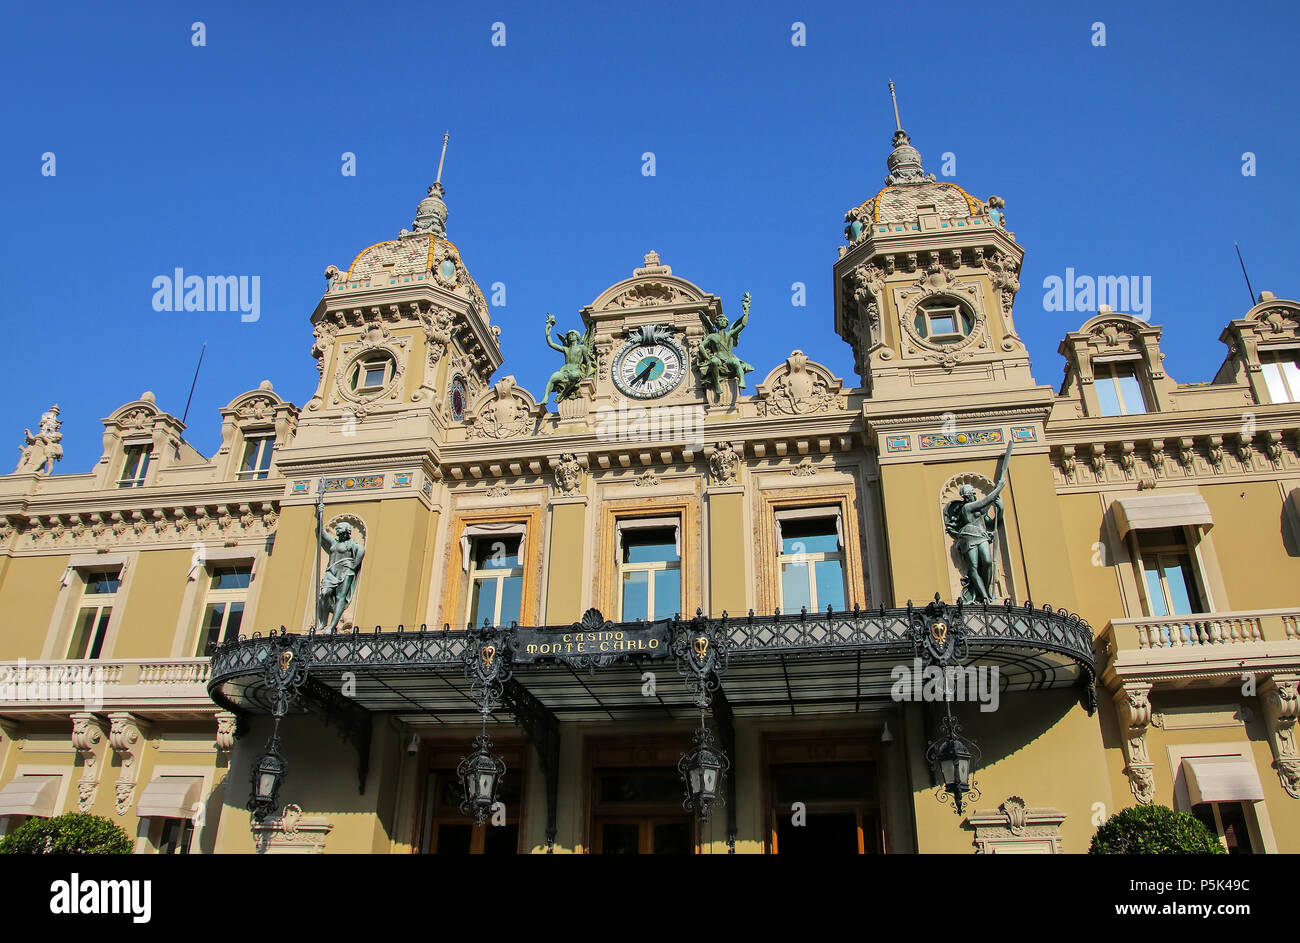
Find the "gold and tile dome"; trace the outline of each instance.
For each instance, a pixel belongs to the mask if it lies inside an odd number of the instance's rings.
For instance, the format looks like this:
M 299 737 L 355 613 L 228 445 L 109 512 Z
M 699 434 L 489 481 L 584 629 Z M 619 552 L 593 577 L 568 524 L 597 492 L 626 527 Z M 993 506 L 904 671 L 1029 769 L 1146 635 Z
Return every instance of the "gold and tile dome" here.
M 892 150 L 888 159 L 889 173 L 885 180 L 885 186 L 873 197 L 846 213 L 845 236 L 851 244 L 858 242 L 872 224 L 915 224 L 923 213 L 934 213 L 943 221 L 968 219 L 974 217 L 990 217 L 989 206 L 969 194 L 955 183 L 937 181 L 935 175 L 925 173 L 920 152 L 912 145 L 906 132 L 900 129 L 894 133 Z

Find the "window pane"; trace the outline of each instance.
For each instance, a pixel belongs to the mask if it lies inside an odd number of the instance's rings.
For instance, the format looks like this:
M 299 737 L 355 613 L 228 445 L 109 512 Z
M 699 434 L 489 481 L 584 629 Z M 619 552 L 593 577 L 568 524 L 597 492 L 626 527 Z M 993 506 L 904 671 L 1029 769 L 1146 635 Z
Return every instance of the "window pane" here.
M 838 612 L 845 608 L 844 580 L 841 561 L 829 560 L 813 563 L 816 583 L 816 608 L 824 612 L 829 604 Z
M 483 578 L 474 580 L 470 610 L 470 622 L 475 626 L 482 626 L 485 618 L 489 624 L 494 624 L 497 586 L 498 580 L 491 578 Z
M 1173 559 L 1165 558 L 1167 564 L 1164 573 L 1169 589 L 1173 610 L 1171 614 L 1184 615 L 1201 610 L 1196 599 L 1194 578 L 1191 571 L 1190 560 L 1183 555 Z
M 812 601 L 810 595 L 808 570 L 809 564 L 805 562 L 798 563 L 785 563 L 781 564 L 782 576 L 782 611 L 787 612 L 797 612 L 803 607 L 812 608 Z
M 1122 411 L 1119 402 L 1117 388 L 1113 379 L 1108 375 L 1102 375 L 1099 371 L 1094 384 L 1098 398 L 1101 414 L 1107 416 L 1121 415 Z
M 237 638 L 241 627 L 245 604 L 244 602 L 231 602 L 229 608 L 225 630 L 222 640 L 229 641 Z
M 1262 373 L 1266 383 L 1270 399 L 1273 403 L 1290 402 L 1287 388 L 1283 381 L 1281 365 L 1276 362 L 1264 362 L 1262 366 Z
M 1147 588 L 1153 617 L 1161 617 L 1169 615 L 1168 607 L 1165 599 L 1164 590 L 1160 578 L 1160 570 L 1154 561 L 1145 561 L 1144 566 Z
M 68 658 L 79 659 L 85 658 L 88 650 L 92 631 L 94 626 L 98 609 L 85 609 L 79 614 L 71 643 L 68 652 Z
M 649 574 L 645 571 L 634 571 L 623 573 L 621 621 L 628 621 L 648 618 L 648 578 Z
M 501 603 L 499 625 L 507 626 L 520 619 L 521 607 L 522 577 L 508 577 L 501 581 Z
M 671 527 L 664 528 L 627 530 L 622 533 L 623 555 L 623 562 L 670 562 L 680 560 L 676 547 L 675 529 Z
M 654 587 L 654 606 L 653 619 L 660 619 L 667 618 L 678 614 L 681 610 L 681 580 L 680 569 L 667 569 L 655 572 Z
M 1141 388 L 1136 376 L 1131 372 L 1117 373 L 1116 382 L 1123 400 L 1124 411 L 1128 414 L 1139 414 L 1147 411 Z
M 212 578 L 211 589 L 218 590 L 248 589 L 251 579 L 251 566 L 234 566 L 232 567 L 222 567 L 215 570 Z
M 197 656 L 207 656 L 220 641 L 221 624 L 225 609 L 225 603 L 210 604 L 206 607 Z
M 839 541 L 834 517 L 806 520 L 787 520 L 781 522 L 782 544 L 782 553 L 788 554 L 809 553 L 833 553 L 839 551 Z
M 108 624 L 112 608 L 106 607 L 99 611 L 99 616 L 95 629 L 90 651 L 87 657 L 91 659 L 98 659 L 105 641 Z
M 518 552 L 520 539 L 518 535 L 504 535 L 500 537 L 481 537 L 474 540 L 474 565 L 476 569 L 509 569 L 518 565 Z
M 956 326 L 955 317 L 950 314 L 932 314 L 930 320 L 932 335 L 940 335 L 956 333 Z
M 365 366 L 365 374 L 364 385 L 368 387 L 378 387 L 384 385 L 386 373 L 386 364 L 382 363 L 372 363 Z
M 1294 402 L 1300 400 L 1300 363 L 1294 360 L 1284 360 L 1281 364 L 1282 374 L 1289 388 L 1289 401 Z
M 116 593 L 120 587 L 120 580 L 118 572 L 100 573 L 86 574 L 86 593 L 94 595 Z

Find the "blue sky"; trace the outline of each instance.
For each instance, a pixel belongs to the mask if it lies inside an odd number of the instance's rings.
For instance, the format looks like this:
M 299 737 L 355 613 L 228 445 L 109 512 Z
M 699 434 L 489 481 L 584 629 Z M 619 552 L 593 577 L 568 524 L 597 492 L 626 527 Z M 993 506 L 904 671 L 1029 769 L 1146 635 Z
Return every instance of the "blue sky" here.
M 648 249 L 736 311 L 746 289 L 755 300 L 740 352 L 762 376 L 797 346 L 855 385 L 850 349 L 833 333 L 832 270 L 846 212 L 881 188 L 893 124 L 886 82 L 897 82 L 904 126 L 934 172 L 944 151 L 956 154 L 956 181 L 978 197 L 1003 196 L 1010 226 L 1027 252 L 1015 316 L 1041 384 L 1060 385 L 1059 339 L 1088 315 L 1043 310 L 1043 278 L 1066 273 L 1151 276 L 1151 321 L 1165 326 L 1166 369 L 1181 382 L 1210 379 L 1225 354 L 1217 334 L 1249 305 L 1232 241 L 1241 241 L 1255 290 L 1300 297 L 1299 246 L 1291 197 L 1298 171 L 1296 4 L 940 3 L 913 5 L 798 3 L 510 4 L 168 3 L 127 5 L 26 4 L 9 8 L 0 42 L 0 76 L 9 95 L 0 167 L 5 223 L 0 237 L 10 388 L 0 404 L 0 441 L 15 448 L 52 401 L 62 406 L 66 473 L 89 470 L 101 452 L 101 418 L 149 388 L 166 411 L 182 413 L 201 342 L 209 342 L 186 437 L 207 455 L 219 445 L 219 407 L 265 378 L 301 406 L 316 386 L 309 317 L 324 287 L 323 270 L 408 226 L 435 171 L 442 131 L 452 132 L 445 174 L 450 235 L 481 287 L 504 281 L 508 305 L 495 310 L 510 373 L 537 395 L 558 358 L 539 342 L 547 310 L 567 329 L 603 288 L 629 275 Z M 179 267 L 191 274 L 260 275 L 261 319 L 244 324 L 237 313 L 154 312 L 152 279 Z M 807 308 L 791 308 L 791 283 L 807 283 Z M 343 151 L 356 153 L 357 176 L 340 174 Z M 206 47 L 191 45 L 193 22 L 206 24 Z M 791 45 L 794 22 L 806 23 L 807 46 Z M 641 175 L 643 152 L 656 153 L 656 176 Z M 491 45 L 493 22 L 506 24 L 506 46 Z M 1092 23 L 1105 23 L 1106 46 L 1092 46 Z M 55 153 L 56 176 L 41 176 L 43 153 Z M 1256 176 L 1241 174 L 1245 151 L 1256 154 Z

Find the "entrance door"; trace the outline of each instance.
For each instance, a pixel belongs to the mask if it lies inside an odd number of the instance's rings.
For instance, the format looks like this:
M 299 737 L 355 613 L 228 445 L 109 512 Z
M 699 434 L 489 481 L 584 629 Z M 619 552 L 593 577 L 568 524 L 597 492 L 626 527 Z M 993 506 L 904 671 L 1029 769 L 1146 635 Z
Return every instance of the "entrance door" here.
M 598 768 L 593 770 L 593 851 L 599 854 L 690 854 L 694 852 L 694 821 L 680 806 L 683 796 L 680 775 L 675 767 L 642 767 L 638 768 Z
M 514 854 L 519 852 L 521 807 L 525 773 L 524 752 L 518 745 L 509 744 L 499 747 L 498 751 L 506 761 L 507 771 L 501 782 L 498 796 L 503 808 L 484 825 L 475 825 L 473 818 L 461 812 L 462 787 L 454 769 L 465 746 L 426 745 L 422 752 L 426 770 L 420 821 L 417 833 L 420 853 L 451 854 Z
M 780 854 L 799 855 L 871 854 L 882 851 L 883 840 L 882 815 L 878 792 L 878 777 L 873 746 L 862 738 L 828 737 L 810 740 L 787 737 L 768 741 L 767 790 L 769 805 L 769 852 Z

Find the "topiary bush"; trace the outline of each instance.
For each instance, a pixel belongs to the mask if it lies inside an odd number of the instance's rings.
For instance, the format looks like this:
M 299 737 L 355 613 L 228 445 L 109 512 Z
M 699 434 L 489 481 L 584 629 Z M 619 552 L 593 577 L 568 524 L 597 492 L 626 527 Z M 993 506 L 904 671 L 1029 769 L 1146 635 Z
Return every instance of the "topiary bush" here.
M 69 813 L 50 819 L 32 818 L 0 840 L 0 854 L 132 854 L 132 842 L 124 830 L 107 818 L 83 813 Z
M 1099 827 L 1090 845 L 1089 854 L 1225 854 L 1224 850 L 1217 837 L 1194 815 L 1159 805 L 1139 805 L 1119 812 Z

